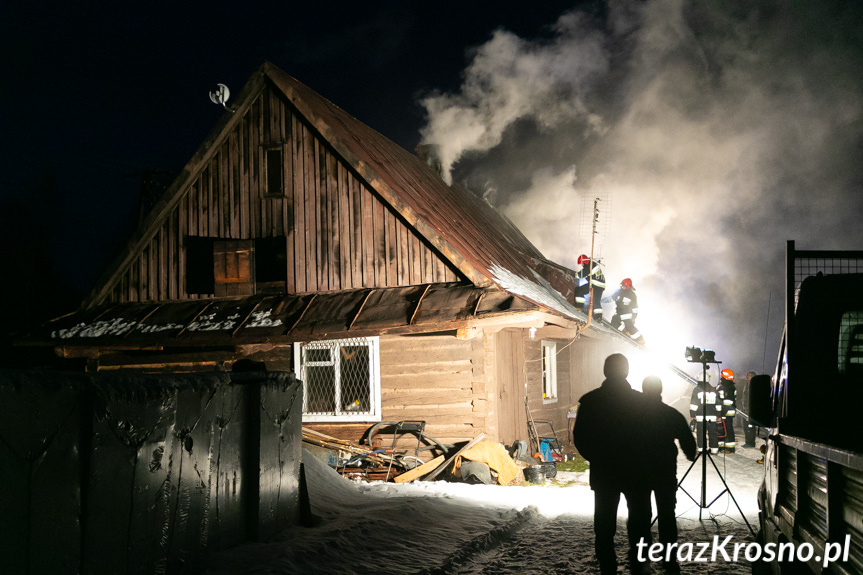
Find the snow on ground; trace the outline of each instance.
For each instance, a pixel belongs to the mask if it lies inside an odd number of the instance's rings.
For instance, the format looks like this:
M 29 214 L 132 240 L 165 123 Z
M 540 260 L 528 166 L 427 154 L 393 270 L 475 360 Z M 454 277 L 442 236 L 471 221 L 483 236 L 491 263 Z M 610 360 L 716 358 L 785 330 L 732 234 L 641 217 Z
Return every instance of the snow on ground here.
M 305 451 L 304 458 L 313 514 L 318 518 L 315 527 L 293 527 L 272 541 L 245 545 L 216 555 L 206 571 L 209 575 L 246 574 L 326 574 L 425 575 L 568 574 L 598 572 L 593 552 L 593 497 L 586 473 L 560 473 L 543 485 L 514 486 L 472 485 L 439 481 L 404 484 L 350 482 Z M 753 539 L 740 512 L 726 492 L 713 502 L 724 487 L 713 466 L 714 462 L 753 529 L 757 530 L 756 493 L 764 468 L 755 461 L 760 456 L 755 449 L 738 449 L 738 453 L 697 460 L 693 466 L 681 456 L 678 466 L 678 479 L 689 469 L 682 486 L 693 498 L 678 490 L 679 543 L 711 543 L 716 535 L 721 543 L 729 534 L 733 538 L 725 549 L 732 551 L 734 543 L 749 543 Z M 741 556 L 740 562 L 724 562 L 720 554 L 717 561 L 681 563 L 682 572 L 727 575 L 750 573 L 750 567 Z M 617 544 L 622 574 L 626 565 L 625 506 L 622 502 L 619 511 Z M 693 500 L 701 501 L 702 465 L 706 465 L 708 508 L 701 509 Z M 664 573 L 659 563 L 651 565 L 652 573 Z

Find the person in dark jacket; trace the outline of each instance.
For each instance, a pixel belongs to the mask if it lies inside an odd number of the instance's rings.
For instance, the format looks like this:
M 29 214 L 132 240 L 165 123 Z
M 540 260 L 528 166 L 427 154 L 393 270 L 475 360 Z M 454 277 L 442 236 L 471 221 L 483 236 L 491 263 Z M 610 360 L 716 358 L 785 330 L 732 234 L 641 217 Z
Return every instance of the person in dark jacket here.
M 675 444 L 675 439 L 689 460 L 694 462 L 697 452 L 695 439 L 683 414 L 661 401 L 662 383 L 660 377 L 648 376 L 643 380 L 642 389 L 646 404 L 645 412 L 646 418 L 644 427 L 649 441 L 648 449 L 653 459 L 653 463 L 644 468 L 656 502 L 659 542 L 664 544 L 663 557 L 667 557 L 665 552 L 670 544 L 677 542 L 676 507 L 677 478 L 676 471 L 678 450 Z M 666 570 L 675 570 L 676 560 L 664 561 Z
M 735 453 L 736 449 L 736 437 L 734 427 L 734 420 L 736 413 L 736 387 L 734 381 L 734 372 L 730 369 L 723 369 L 721 372 L 721 377 L 718 388 L 718 399 L 721 404 L 720 418 L 717 424 L 719 428 L 719 450 L 728 453 Z
M 581 397 L 573 431 L 574 446 L 590 464 L 590 485 L 595 497 L 594 527 L 595 537 L 595 550 L 602 574 L 617 572 L 617 559 L 614 545 L 617 511 L 621 493 L 626 499 L 629 515 L 627 522 L 630 561 L 633 572 L 640 572 L 647 564 L 637 562 L 637 543 L 650 543 L 650 520 L 651 512 L 649 487 L 644 479 L 643 470 L 647 461 L 646 442 L 642 427 L 645 401 L 641 393 L 632 389 L 627 379 L 629 368 L 628 360 L 621 354 L 612 354 L 606 358 L 604 366 L 605 379 L 600 388 L 587 393 Z
M 757 432 L 755 425 L 752 422 L 750 415 L 750 406 L 749 402 L 750 384 L 751 379 L 757 374 L 753 371 L 748 371 L 740 393 L 741 401 L 741 405 L 743 413 L 743 421 L 744 437 L 745 441 L 743 447 L 746 448 L 751 448 L 755 447 Z

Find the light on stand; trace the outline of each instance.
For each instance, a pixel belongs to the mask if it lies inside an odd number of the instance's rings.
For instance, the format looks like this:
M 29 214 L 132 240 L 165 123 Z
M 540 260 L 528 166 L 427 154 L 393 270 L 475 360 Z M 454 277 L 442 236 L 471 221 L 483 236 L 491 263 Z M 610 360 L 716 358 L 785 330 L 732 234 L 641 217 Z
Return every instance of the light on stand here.
M 685 359 L 689 362 L 702 362 L 702 349 L 695 347 L 686 347 L 685 354 Z
M 755 533 L 736 501 L 729 487 L 708 451 L 707 438 L 708 434 L 707 423 L 707 403 L 704 397 L 700 398 L 701 406 L 702 423 L 701 432 L 701 450 L 691 464 L 680 480 L 678 486 L 699 508 L 699 520 L 701 520 L 702 510 L 708 508 L 718 500 L 720 496 L 727 492 L 737 508 L 754 538 Z M 702 385 L 707 386 L 707 371 L 709 363 L 718 364 L 723 363 L 716 360 L 714 350 L 703 350 L 693 346 L 685 348 L 685 357 L 688 362 L 702 364 Z M 699 501 L 692 497 L 682 486 L 684 480 L 699 458 L 702 460 L 701 497 Z M 709 458 L 725 489 L 718 494 L 709 504 L 706 499 L 706 463 Z M 707 388 L 703 393 L 707 394 Z

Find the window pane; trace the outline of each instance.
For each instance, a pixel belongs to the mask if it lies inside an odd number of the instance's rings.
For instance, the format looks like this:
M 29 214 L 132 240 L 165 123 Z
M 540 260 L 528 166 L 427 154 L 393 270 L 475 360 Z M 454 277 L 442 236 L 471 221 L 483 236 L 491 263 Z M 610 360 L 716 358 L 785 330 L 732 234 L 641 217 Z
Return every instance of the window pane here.
M 841 319 L 840 326 L 838 357 L 838 370 L 840 374 L 858 374 L 863 373 L 863 311 L 851 311 L 843 314 Z
M 335 413 L 335 370 L 333 366 L 310 366 L 305 368 L 306 382 L 306 413 L 323 413 L 330 414 Z M 317 351 L 327 351 L 325 350 L 314 350 Z
M 371 408 L 370 403 L 369 352 L 368 346 L 347 345 L 340 347 L 340 368 L 341 402 L 342 410 L 353 412 L 369 412 Z
M 305 360 L 307 363 L 318 362 L 331 362 L 331 353 L 330 349 L 313 349 L 315 348 L 309 349 L 307 348 L 305 351 Z
M 282 149 L 280 148 L 266 150 L 267 176 L 267 189 L 266 194 L 271 196 L 276 195 L 283 195 L 282 176 Z
M 350 339 L 312 342 L 300 345 L 298 358 L 304 383 L 305 400 L 303 413 L 313 421 L 334 421 L 345 420 L 364 421 L 380 419 L 380 382 L 377 376 L 377 338 L 356 338 Z
M 286 237 L 282 236 L 271 238 L 260 238 L 255 240 L 255 269 L 256 281 L 260 283 L 286 281 L 287 277 Z
M 556 374 L 556 344 L 553 342 L 542 342 L 542 372 L 543 398 L 549 400 L 556 399 L 557 395 Z

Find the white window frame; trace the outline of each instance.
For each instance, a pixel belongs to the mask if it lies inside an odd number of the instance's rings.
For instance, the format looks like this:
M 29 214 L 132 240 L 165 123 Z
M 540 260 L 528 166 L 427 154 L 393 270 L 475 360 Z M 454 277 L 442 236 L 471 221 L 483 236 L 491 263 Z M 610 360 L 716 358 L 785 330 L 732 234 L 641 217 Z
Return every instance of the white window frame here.
M 557 371 L 557 364 L 556 360 L 557 352 L 557 345 L 555 341 L 541 340 L 541 354 L 542 358 L 541 363 L 541 375 L 543 399 L 543 404 L 558 403 Z M 550 390 L 550 395 L 545 391 Z
M 380 349 L 379 344 L 379 337 L 370 337 L 315 341 L 311 342 L 295 342 L 294 347 L 294 358 L 295 376 L 303 382 L 303 409 L 302 422 L 374 422 L 381 421 Z M 335 402 L 337 413 L 333 414 L 306 414 L 306 407 L 307 392 L 306 387 L 305 366 L 310 364 L 303 364 L 303 349 L 319 349 L 345 345 L 355 346 L 366 344 L 369 349 L 370 412 L 358 414 L 350 412 L 338 412 L 340 404 L 338 394 L 340 388 L 337 384 Z M 336 367 L 335 372 L 337 378 L 339 373 L 338 365 L 342 354 L 335 354 L 334 358 L 330 364 Z M 324 365 L 316 362 L 310 365 Z

